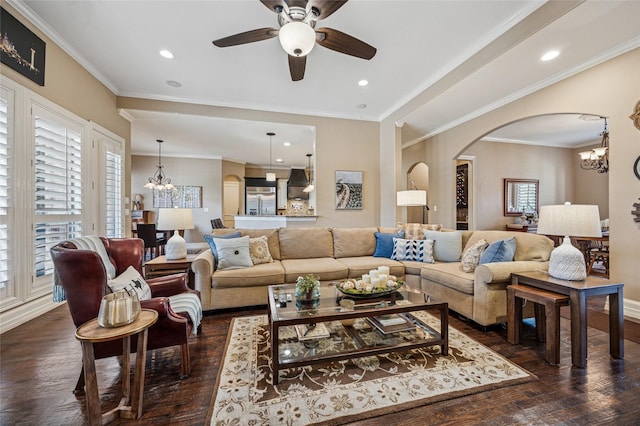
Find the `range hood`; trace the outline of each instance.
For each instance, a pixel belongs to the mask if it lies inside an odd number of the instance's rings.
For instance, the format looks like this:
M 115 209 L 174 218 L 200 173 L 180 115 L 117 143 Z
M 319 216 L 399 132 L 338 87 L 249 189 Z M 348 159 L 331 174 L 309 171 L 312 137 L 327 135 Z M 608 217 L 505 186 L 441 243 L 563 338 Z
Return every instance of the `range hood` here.
M 308 183 L 306 174 L 305 169 L 291 169 L 291 170 L 288 182 L 288 186 L 299 187 L 306 187 Z
M 288 191 L 287 198 L 297 200 L 309 200 L 309 193 L 302 192 L 308 183 L 306 174 L 305 169 L 291 169 L 290 176 L 288 182 Z

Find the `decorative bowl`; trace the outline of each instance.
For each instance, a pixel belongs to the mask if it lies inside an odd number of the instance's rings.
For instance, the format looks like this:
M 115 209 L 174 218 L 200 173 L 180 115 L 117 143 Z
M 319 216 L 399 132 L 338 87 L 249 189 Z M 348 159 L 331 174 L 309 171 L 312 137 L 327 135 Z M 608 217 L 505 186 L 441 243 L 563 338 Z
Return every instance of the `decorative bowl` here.
M 336 288 L 343 294 L 355 298 L 371 298 L 380 297 L 391 293 L 400 289 L 404 285 L 404 281 L 397 281 L 395 286 L 391 287 L 379 288 L 373 288 L 372 290 L 358 289 L 346 289 L 341 286 L 347 281 L 344 281 L 336 285 Z

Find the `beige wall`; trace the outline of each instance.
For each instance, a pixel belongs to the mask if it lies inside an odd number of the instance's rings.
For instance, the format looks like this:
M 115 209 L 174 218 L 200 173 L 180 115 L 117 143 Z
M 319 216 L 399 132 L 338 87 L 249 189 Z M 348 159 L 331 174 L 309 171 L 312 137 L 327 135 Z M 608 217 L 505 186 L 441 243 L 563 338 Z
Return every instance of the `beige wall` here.
M 359 120 L 347 120 L 241 109 L 188 104 L 119 97 L 117 102 L 119 108 L 156 111 L 167 111 L 206 116 L 309 125 L 316 127 L 316 154 L 314 176 L 316 183 L 316 213 L 319 217 L 316 226 L 346 227 L 355 226 L 377 226 L 380 220 L 379 137 L 379 123 Z M 335 170 L 362 171 L 364 185 L 363 210 L 339 211 L 334 209 L 335 189 Z M 218 181 L 210 184 L 223 188 L 222 176 Z
M 430 166 L 430 201 L 438 207 L 438 212 L 430 212 L 430 221 L 451 225 L 455 219 L 454 190 L 454 160 L 472 142 L 504 124 L 530 116 L 564 112 L 596 114 L 609 117 L 610 131 L 609 209 L 611 256 L 611 278 L 625 283 L 625 298 L 638 302 L 640 298 L 640 263 L 637 258 L 640 251 L 640 226 L 634 223 L 630 214 L 633 203 L 637 201 L 640 194 L 640 182 L 634 175 L 632 169 L 633 162 L 640 153 L 640 132 L 629 118 L 640 95 L 637 89 L 640 78 L 640 49 L 634 50 L 509 104 L 441 134 L 428 139 L 424 145 L 424 156 L 410 159 L 403 159 L 403 166 L 409 162 L 424 161 Z M 411 152 L 420 152 L 421 148 L 415 148 Z

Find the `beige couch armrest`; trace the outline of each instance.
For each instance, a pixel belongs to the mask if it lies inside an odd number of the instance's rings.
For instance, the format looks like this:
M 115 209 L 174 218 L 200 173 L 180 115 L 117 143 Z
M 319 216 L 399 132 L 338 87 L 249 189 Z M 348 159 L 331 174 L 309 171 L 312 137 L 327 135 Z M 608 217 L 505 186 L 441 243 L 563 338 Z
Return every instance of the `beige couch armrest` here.
M 541 270 L 545 271 L 548 270 L 548 262 L 534 261 L 514 261 L 510 262 L 497 262 L 478 265 L 475 270 L 475 283 L 476 289 L 479 284 L 482 284 L 502 282 L 510 282 L 512 273 L 520 272 Z
M 195 277 L 194 288 L 195 289 L 200 291 L 203 308 L 204 309 L 210 308 L 211 304 L 212 275 L 214 271 L 214 257 L 210 248 L 199 254 L 192 262 L 191 267 Z

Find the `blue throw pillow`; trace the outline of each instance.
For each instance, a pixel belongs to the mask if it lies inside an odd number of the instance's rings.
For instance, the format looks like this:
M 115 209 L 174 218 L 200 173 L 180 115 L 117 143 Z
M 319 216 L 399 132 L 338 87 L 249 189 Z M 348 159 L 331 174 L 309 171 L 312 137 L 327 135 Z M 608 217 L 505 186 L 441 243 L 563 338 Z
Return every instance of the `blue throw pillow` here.
M 508 262 L 513 260 L 516 249 L 516 241 L 515 237 L 510 237 L 512 238 L 495 241 L 488 246 L 481 255 L 479 263 L 482 264 L 500 262 Z
M 217 269 L 219 259 L 219 255 L 216 248 L 215 241 L 216 238 L 228 239 L 231 238 L 238 238 L 242 236 L 240 231 L 235 232 L 224 235 L 211 235 L 209 234 L 203 235 L 204 240 L 208 243 L 211 249 L 214 256 L 214 261 L 215 263 L 214 268 Z
M 373 257 L 380 257 L 391 258 L 392 253 L 394 248 L 393 238 L 404 238 L 404 230 L 395 234 L 375 232 L 374 234 L 376 239 L 376 248 Z

